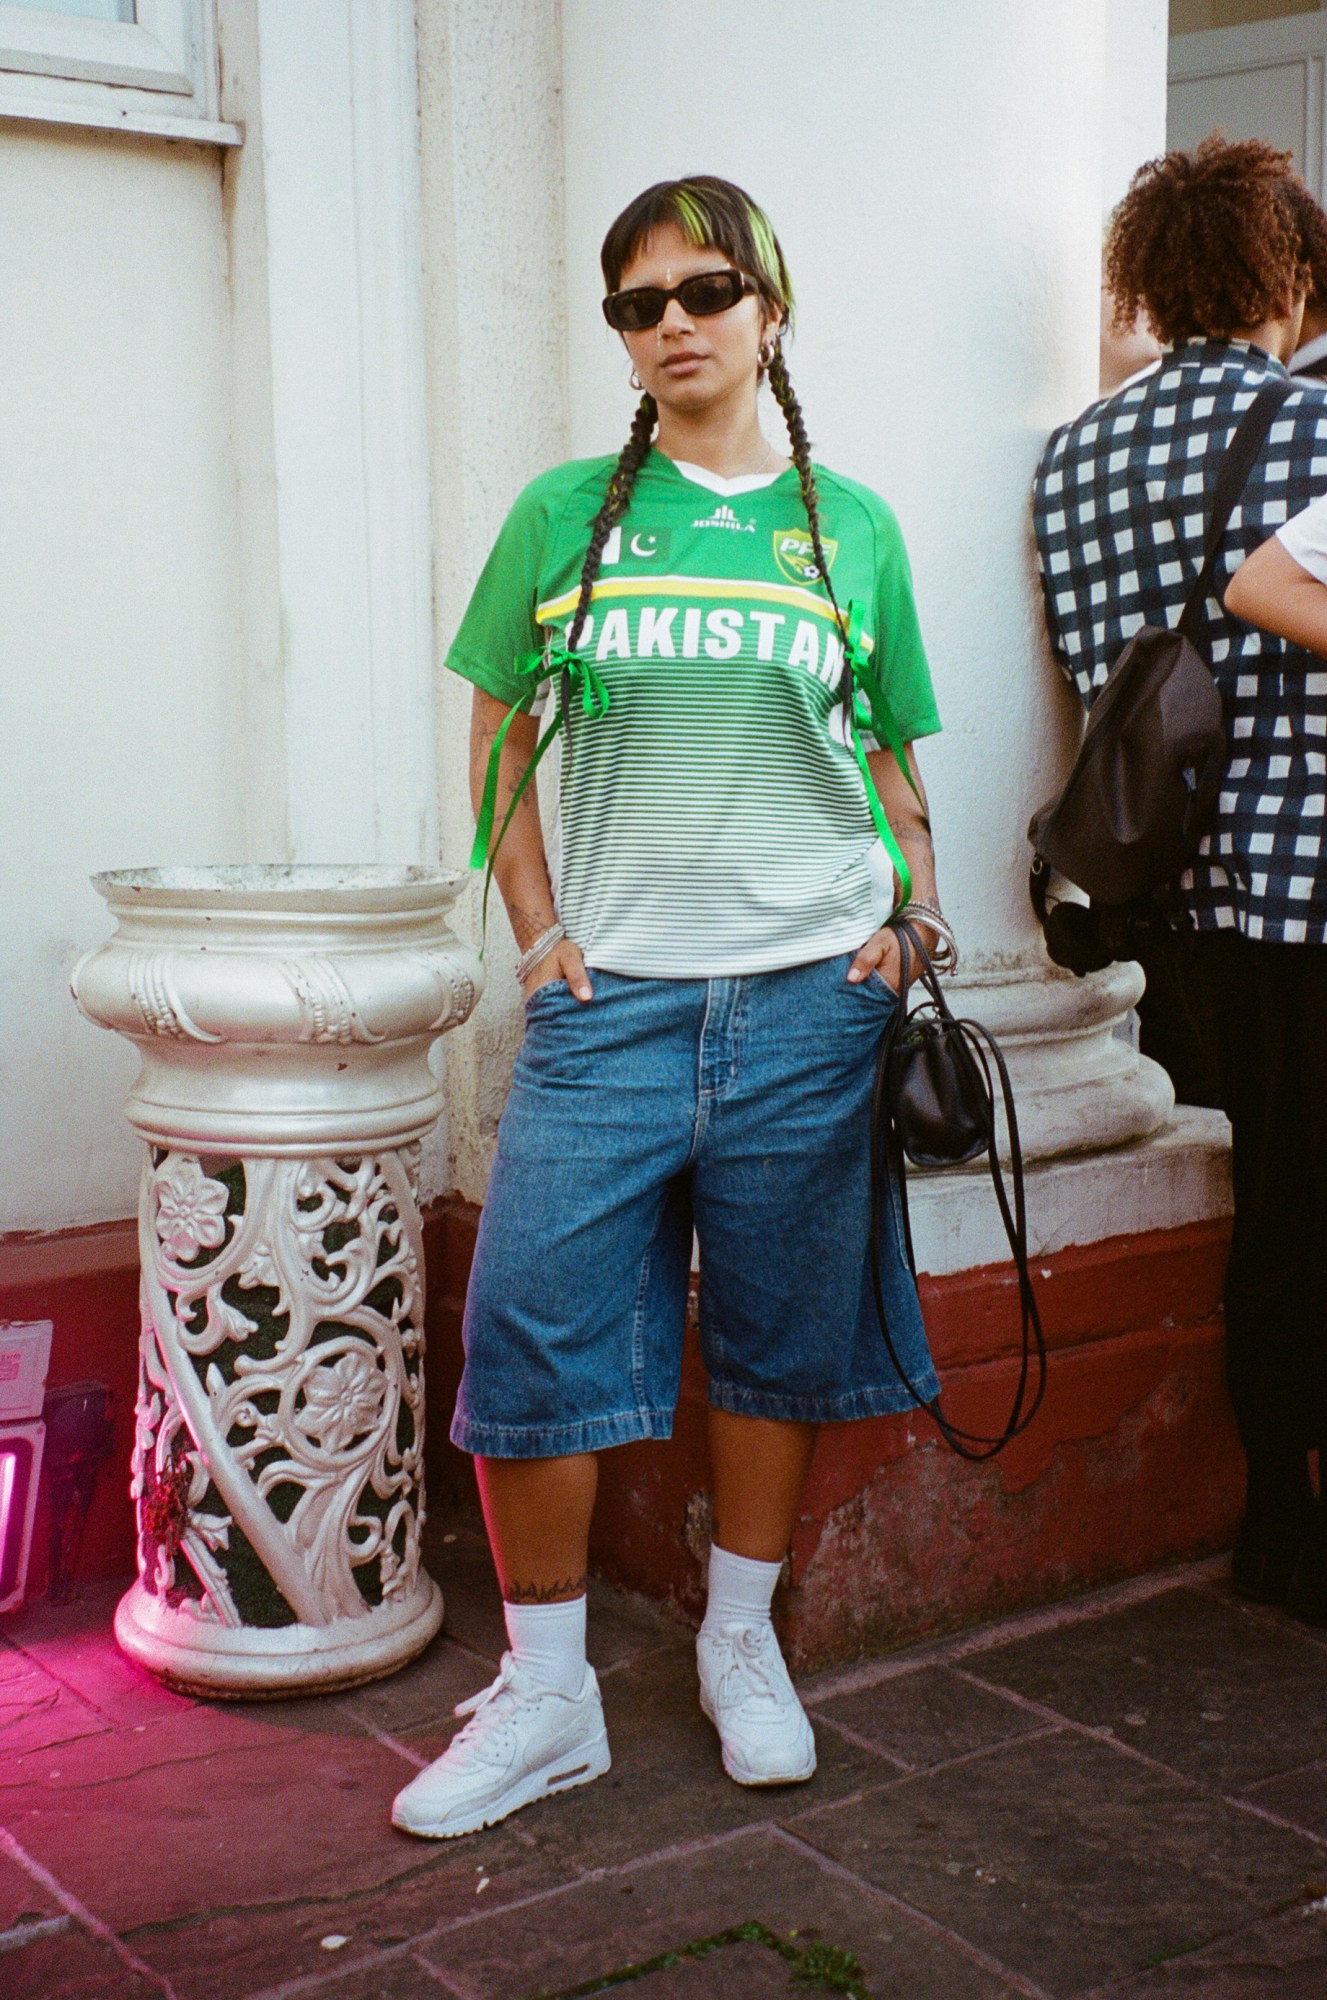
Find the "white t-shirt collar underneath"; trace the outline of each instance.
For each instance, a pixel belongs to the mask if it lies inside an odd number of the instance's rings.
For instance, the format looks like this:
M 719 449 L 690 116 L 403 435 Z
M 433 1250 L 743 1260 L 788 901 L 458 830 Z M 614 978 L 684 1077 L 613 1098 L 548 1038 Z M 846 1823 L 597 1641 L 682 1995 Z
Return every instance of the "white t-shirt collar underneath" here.
M 670 460 L 676 470 L 689 480 L 702 486 L 722 497 L 728 498 L 758 490 L 773 483 L 782 476 L 783 468 L 772 472 L 726 478 L 707 469 L 686 461 Z

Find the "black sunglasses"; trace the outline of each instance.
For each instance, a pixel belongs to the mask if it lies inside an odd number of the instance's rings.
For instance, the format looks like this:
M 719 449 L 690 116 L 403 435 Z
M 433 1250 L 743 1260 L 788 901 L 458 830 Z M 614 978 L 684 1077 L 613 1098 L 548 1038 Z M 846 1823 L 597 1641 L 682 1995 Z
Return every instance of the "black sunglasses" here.
M 728 310 L 744 296 L 757 290 L 751 279 L 736 269 L 727 268 L 693 275 L 671 289 L 654 286 L 638 287 L 609 294 L 602 302 L 604 315 L 610 326 L 620 332 L 647 330 L 661 323 L 670 300 L 676 299 L 690 317 L 707 317 Z

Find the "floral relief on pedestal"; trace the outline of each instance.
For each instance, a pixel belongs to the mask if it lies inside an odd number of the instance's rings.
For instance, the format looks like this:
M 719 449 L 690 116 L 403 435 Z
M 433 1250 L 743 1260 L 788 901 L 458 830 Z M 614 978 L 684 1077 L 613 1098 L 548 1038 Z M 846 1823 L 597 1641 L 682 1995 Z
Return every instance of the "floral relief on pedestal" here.
M 140 1569 L 145 1587 L 174 1604 L 228 1624 L 274 1625 L 364 1617 L 373 1606 L 414 1588 L 419 1573 L 423 1430 L 421 1244 L 410 1171 L 397 1153 L 361 1157 L 211 1162 L 185 1153 L 157 1153 L 145 1184 L 142 1233 L 144 1278 L 143 1375 L 134 1481 L 140 1528 Z

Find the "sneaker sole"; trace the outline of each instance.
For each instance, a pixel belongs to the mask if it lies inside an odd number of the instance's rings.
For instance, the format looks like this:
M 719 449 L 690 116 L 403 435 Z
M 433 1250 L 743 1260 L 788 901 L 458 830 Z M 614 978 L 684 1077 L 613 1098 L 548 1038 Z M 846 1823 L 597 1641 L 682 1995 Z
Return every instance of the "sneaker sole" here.
M 759 1788 L 807 1782 L 815 1774 L 817 1763 L 814 1746 L 804 1767 L 775 1773 L 755 1773 L 742 1767 L 727 1745 L 714 1712 L 702 1689 L 700 1696 L 700 1707 L 719 1734 L 723 1768 L 732 1781 L 746 1787 Z
M 601 1726 L 599 1734 L 586 1745 L 528 1775 L 493 1800 L 463 1816 L 433 1820 L 412 1817 L 392 1809 L 392 1825 L 417 1837 L 443 1839 L 457 1837 L 494 1825 L 526 1805 L 585 1785 L 606 1774 L 612 1765 L 606 1732 Z

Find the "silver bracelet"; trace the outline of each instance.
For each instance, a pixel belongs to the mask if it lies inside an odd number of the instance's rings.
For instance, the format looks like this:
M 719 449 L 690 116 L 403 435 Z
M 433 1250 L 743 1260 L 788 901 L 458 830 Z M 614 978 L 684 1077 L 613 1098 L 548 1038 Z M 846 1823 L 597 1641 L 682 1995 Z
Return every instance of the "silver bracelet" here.
M 898 917 L 923 923 L 939 934 L 940 948 L 930 954 L 933 968 L 937 974 L 953 974 L 959 966 L 959 954 L 954 932 L 937 905 L 915 900 L 904 905 L 894 914 Z
M 566 937 L 565 926 L 558 920 L 538 937 L 534 942 L 517 960 L 515 974 L 518 983 L 522 982 L 540 961 L 560 942 Z
M 959 965 L 959 954 L 954 932 L 941 912 L 932 905 L 918 904 L 905 912 L 910 919 L 927 925 L 939 935 L 939 944 L 930 953 L 933 968 L 937 974 L 953 974 Z

